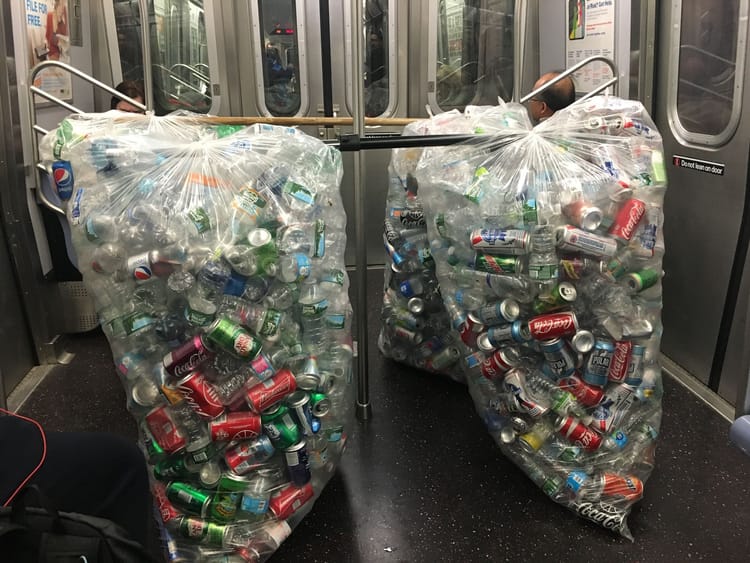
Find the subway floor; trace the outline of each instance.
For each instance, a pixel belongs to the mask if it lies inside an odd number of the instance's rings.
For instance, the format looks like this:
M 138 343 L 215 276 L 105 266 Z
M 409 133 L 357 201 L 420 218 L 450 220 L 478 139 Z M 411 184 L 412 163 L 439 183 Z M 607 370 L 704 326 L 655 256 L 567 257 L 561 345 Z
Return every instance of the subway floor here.
M 382 270 L 368 271 L 369 378 L 373 415 L 370 421 L 354 424 L 342 464 L 310 512 L 270 561 L 357 562 L 590 561 L 624 562 L 747 561 L 750 550 L 750 460 L 728 442 L 729 423 L 669 376 L 665 376 L 664 413 L 654 472 L 646 484 L 644 498 L 634 507 L 628 522 L 635 539 L 632 543 L 579 518 L 551 501 L 500 453 L 477 415 L 467 390 L 462 385 L 382 359 L 376 345 L 382 290 Z M 71 337 L 70 350 L 77 355 L 70 365 L 54 367 L 19 410 L 37 419 L 49 430 L 108 431 L 136 439 L 136 425 L 125 409 L 125 398 L 115 374 L 108 345 L 100 331 Z

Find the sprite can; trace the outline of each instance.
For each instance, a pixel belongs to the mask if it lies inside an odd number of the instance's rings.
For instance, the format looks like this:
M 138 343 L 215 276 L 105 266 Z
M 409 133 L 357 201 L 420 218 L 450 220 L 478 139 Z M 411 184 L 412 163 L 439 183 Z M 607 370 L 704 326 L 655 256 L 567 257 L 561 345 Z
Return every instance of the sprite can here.
M 198 515 L 202 518 L 206 518 L 211 500 L 211 493 L 195 488 L 187 483 L 175 482 L 171 482 L 166 488 L 166 494 L 168 499 L 179 509 L 185 512 Z

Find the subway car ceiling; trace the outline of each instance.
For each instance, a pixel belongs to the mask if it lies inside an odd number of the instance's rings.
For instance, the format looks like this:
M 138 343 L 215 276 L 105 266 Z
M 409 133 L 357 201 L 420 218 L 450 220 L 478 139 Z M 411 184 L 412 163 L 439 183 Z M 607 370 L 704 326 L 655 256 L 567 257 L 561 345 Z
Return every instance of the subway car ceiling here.
M 565 68 L 574 61 L 574 42 L 565 33 L 568 3 L 502 0 L 366 0 L 361 31 L 364 37 L 363 68 L 354 74 L 350 1 L 328 0 L 326 22 L 321 22 L 320 2 L 285 0 L 141 0 L 69 1 L 69 9 L 81 17 L 80 47 L 71 37 L 70 64 L 108 84 L 151 76 L 153 109 L 159 116 L 177 110 L 232 116 L 306 117 L 351 116 L 354 78 L 364 80 L 365 115 L 373 117 L 424 117 L 432 113 L 522 98 L 543 71 Z M 662 131 L 668 161 L 675 155 L 724 165 L 722 177 L 669 166 L 670 189 L 665 202 L 667 250 L 665 259 L 664 354 L 700 388 L 709 388 L 739 410 L 746 410 L 748 293 L 748 282 L 746 194 L 750 116 L 741 109 L 749 101 L 746 74 L 748 0 L 696 0 L 656 3 L 635 0 L 612 3 L 614 19 L 610 53 L 620 78 L 613 93 L 642 101 Z M 51 230 L 47 209 L 30 208 L 36 238 L 27 247 L 49 278 L 62 271 L 52 265 L 65 250 Z M 366 153 L 366 209 L 384 209 L 389 151 L 377 150 Z M 31 69 L 30 57 L 18 57 L 15 73 L 25 163 L 31 163 L 31 128 L 27 77 Z M 71 103 L 85 112 L 108 110 L 110 96 L 74 78 Z M 24 3 L 4 1 L 17 53 L 26 52 L 28 42 Z M 353 219 L 352 156 L 346 153 L 342 192 L 348 216 Z M 68 112 L 47 105 L 38 107 L 38 125 L 51 130 Z M 382 265 L 385 257 L 378 235 L 367 240 L 368 264 Z M 325 139 L 349 130 L 345 127 L 328 128 L 306 125 L 305 132 Z M 366 220 L 366 232 L 380 233 L 382 217 L 370 212 Z M 399 134 L 402 127 L 383 126 L 366 131 Z M 350 243 L 346 263 L 355 264 L 354 245 Z M 683 232 L 686 218 L 696 225 L 693 234 Z M 37 182 L 29 171 L 23 180 L 29 189 Z M 145 44 L 150 45 L 146 65 L 143 58 Z M 355 240 L 351 218 L 347 235 Z

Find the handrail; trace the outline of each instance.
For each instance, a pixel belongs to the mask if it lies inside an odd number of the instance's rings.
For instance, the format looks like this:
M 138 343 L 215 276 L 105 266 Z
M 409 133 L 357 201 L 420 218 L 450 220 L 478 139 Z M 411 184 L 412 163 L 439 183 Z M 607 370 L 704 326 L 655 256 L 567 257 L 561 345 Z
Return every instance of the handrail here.
M 569 76 L 581 68 L 592 62 L 598 61 L 603 62 L 609 66 L 614 77 L 604 85 L 601 85 L 592 92 L 588 93 L 583 99 L 587 98 L 602 90 L 618 81 L 616 66 L 611 60 L 606 57 L 600 55 L 596 55 L 583 60 L 569 68 L 551 80 L 545 83 L 522 98 L 519 103 L 524 103 L 546 90 L 561 80 Z
M 212 98 L 195 87 L 181 79 L 181 78 L 174 74 L 166 67 L 162 65 L 157 63 L 153 63 L 152 66 L 157 68 L 164 73 L 166 73 L 170 79 L 183 85 L 187 88 L 193 91 L 201 96 L 210 102 Z M 163 88 L 165 94 L 178 94 L 175 92 L 170 92 Z
M 37 124 L 37 114 L 35 100 L 35 94 L 73 113 L 80 114 L 85 113 L 76 107 L 34 85 L 34 80 L 39 73 L 46 68 L 57 67 L 74 75 L 93 85 L 102 89 L 114 96 L 123 100 L 145 111 L 146 106 L 109 86 L 82 72 L 69 64 L 58 61 L 49 60 L 40 62 L 30 71 L 29 82 L 29 105 L 32 129 L 36 134 L 32 135 L 32 155 L 36 170 L 38 187 L 37 192 L 39 199 L 43 205 L 54 212 L 64 216 L 64 210 L 48 199 L 42 188 L 42 182 L 41 171 L 49 172 L 39 163 L 39 151 L 37 134 L 46 134 L 49 132 Z
M 685 44 L 684 45 L 680 45 L 680 49 L 691 50 L 707 56 L 712 57 L 732 66 L 736 66 L 736 62 L 722 57 L 706 50 L 693 45 Z
M 210 78 L 194 68 L 184 63 L 175 63 L 169 70 L 169 72 L 174 74 L 174 69 L 178 67 L 187 69 L 196 76 L 202 81 L 208 84 L 210 82 Z

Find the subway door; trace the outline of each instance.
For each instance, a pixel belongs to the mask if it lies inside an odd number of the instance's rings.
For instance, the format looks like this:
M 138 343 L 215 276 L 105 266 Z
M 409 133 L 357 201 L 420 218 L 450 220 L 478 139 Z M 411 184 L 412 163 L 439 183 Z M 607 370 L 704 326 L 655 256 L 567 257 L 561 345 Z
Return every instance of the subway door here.
M 703 383 L 734 405 L 740 381 L 747 377 L 746 330 L 749 285 L 746 261 L 748 232 L 746 210 L 750 113 L 741 109 L 750 103 L 750 85 L 745 71 L 748 27 L 748 0 L 686 0 L 661 3 L 660 10 L 656 119 L 663 138 L 669 185 L 664 202 L 666 251 L 664 263 L 663 353 Z

